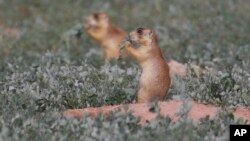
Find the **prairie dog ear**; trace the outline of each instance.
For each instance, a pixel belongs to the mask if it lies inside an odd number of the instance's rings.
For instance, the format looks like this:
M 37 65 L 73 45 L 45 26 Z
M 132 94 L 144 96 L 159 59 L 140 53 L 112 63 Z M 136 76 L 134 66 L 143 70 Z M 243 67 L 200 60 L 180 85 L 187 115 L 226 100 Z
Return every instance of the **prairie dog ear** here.
M 151 44 L 150 47 L 152 47 L 152 43 L 154 42 L 155 38 L 155 34 L 153 30 L 149 30 L 147 36 L 147 38 L 150 44 Z
M 149 38 L 153 39 L 154 37 L 154 32 L 155 31 L 151 30 L 149 32 Z
M 149 39 L 149 40 L 153 38 L 153 34 L 154 34 L 152 30 L 148 29 L 147 28 L 144 32 L 144 37 L 145 39 Z
M 147 31 L 146 36 L 145 34 L 146 39 L 151 40 L 154 38 L 154 34 L 152 30 L 148 30 L 150 31 Z

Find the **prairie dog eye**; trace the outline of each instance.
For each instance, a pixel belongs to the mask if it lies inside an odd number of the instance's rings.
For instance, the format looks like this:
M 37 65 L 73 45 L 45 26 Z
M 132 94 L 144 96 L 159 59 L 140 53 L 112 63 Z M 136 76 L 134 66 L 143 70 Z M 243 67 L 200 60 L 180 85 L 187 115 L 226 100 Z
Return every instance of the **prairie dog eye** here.
M 137 31 L 138 34 L 142 34 L 143 33 L 143 29 L 145 28 L 138 28 Z
M 99 19 L 99 14 L 98 13 L 94 13 L 94 15 L 93 15 L 95 19 Z

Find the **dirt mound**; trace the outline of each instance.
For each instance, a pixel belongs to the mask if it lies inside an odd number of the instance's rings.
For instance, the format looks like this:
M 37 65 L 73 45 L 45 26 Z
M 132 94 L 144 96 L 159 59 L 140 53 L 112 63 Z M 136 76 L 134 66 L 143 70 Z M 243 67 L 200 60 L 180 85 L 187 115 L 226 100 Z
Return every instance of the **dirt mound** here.
M 89 108 L 81 109 L 70 109 L 63 112 L 64 117 L 65 116 L 72 116 L 76 118 L 80 118 L 84 116 L 85 115 L 89 115 L 93 117 L 96 117 L 99 112 L 103 112 L 103 115 L 107 115 L 109 112 L 121 109 L 122 113 L 123 112 L 127 111 L 124 109 L 129 108 L 127 109 L 133 111 L 133 115 L 141 118 L 141 124 L 142 124 L 153 119 L 157 116 L 157 113 L 149 111 L 152 107 L 152 105 L 144 103 L 142 104 L 132 104 L 124 105 L 106 106 L 94 108 L 93 107 Z M 171 101 L 159 102 L 158 103 L 158 107 L 159 105 L 161 115 L 166 116 L 168 115 L 174 121 L 178 119 L 178 115 L 176 114 L 179 110 L 184 109 L 181 107 L 185 106 L 186 107 L 190 107 L 190 111 L 188 113 L 188 117 L 194 120 L 198 120 L 207 116 L 211 118 L 215 117 L 222 109 L 218 107 L 211 105 L 207 105 L 198 103 L 193 101 L 187 102 L 172 100 Z M 250 108 L 245 108 L 241 107 L 234 110 L 232 112 L 236 119 L 242 118 L 248 122 L 246 123 L 250 123 Z

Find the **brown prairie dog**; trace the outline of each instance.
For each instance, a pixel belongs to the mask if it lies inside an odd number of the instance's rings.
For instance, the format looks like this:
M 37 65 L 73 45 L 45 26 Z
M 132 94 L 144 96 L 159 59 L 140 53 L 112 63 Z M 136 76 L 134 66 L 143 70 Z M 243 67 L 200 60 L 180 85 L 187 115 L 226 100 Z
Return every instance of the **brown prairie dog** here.
M 108 63 L 111 59 L 116 58 L 118 58 L 120 54 L 119 55 L 120 46 L 125 37 L 126 33 L 121 29 L 114 26 L 111 21 L 107 14 L 103 13 L 94 13 L 86 18 L 85 25 L 85 29 L 88 34 L 101 45 L 104 50 L 103 52 L 104 54 L 105 63 Z M 176 75 L 181 77 L 185 77 L 186 75 L 186 69 L 185 65 L 173 60 L 172 60 L 168 62 L 170 69 L 171 76 L 175 76 Z M 192 65 L 191 67 L 195 70 L 202 70 L 199 66 Z M 198 73 L 196 74 L 202 73 L 202 71 L 195 71 Z
M 137 92 L 137 99 L 138 103 L 158 101 L 159 100 L 163 100 L 166 95 L 167 95 L 170 85 L 170 81 L 169 68 L 165 61 L 160 49 L 158 45 L 156 34 L 151 29 L 145 28 L 138 28 L 138 29 L 129 33 L 129 41 L 126 43 L 125 48 L 123 52 L 130 57 L 137 61 L 140 65 L 142 69 L 142 73 L 139 82 L 139 84 Z M 133 47 L 137 44 L 138 48 Z
M 126 34 L 124 31 L 114 26 L 107 15 L 104 13 L 94 13 L 86 18 L 85 29 L 86 31 L 89 35 L 91 37 L 100 44 L 102 45 L 100 46 L 104 49 L 103 54 L 104 52 L 104 58 L 106 63 L 110 61 L 111 59 L 120 57 L 119 56 L 119 52 L 120 44 L 123 40 Z

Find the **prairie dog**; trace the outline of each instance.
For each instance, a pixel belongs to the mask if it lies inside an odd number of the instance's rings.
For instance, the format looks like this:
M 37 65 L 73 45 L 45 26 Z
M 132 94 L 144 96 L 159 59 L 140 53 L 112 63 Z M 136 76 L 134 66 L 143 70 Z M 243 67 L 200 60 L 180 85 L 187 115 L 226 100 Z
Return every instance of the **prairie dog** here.
M 123 40 L 126 34 L 124 31 L 114 26 L 111 21 L 109 17 L 104 13 L 93 13 L 93 14 L 87 17 L 86 18 L 85 24 L 84 26 L 86 31 L 89 35 L 91 37 L 100 44 L 101 44 L 101 47 L 105 50 L 103 51 L 105 62 L 105 63 L 109 62 L 111 59 L 120 57 L 119 56 L 119 52 L 120 44 Z
M 127 33 L 123 30 L 113 25 L 111 20 L 110 19 L 107 14 L 101 12 L 99 13 L 94 13 L 90 16 L 86 17 L 84 26 L 86 31 L 89 35 L 92 38 L 99 43 L 104 50 L 103 52 L 104 56 L 105 63 L 108 63 L 111 59 L 115 58 L 116 59 L 118 58 L 120 54 L 119 52 L 121 43 L 122 43 L 125 38 L 126 34 Z M 170 69 L 170 73 L 172 77 L 176 75 L 181 77 L 185 77 L 186 75 L 186 69 L 185 65 L 174 60 L 169 60 L 168 65 Z M 199 71 L 202 70 L 199 66 L 193 65 L 190 67 L 194 68 L 195 72 L 199 74 L 206 71 Z M 128 56 L 129 55 L 123 54 L 124 56 Z
M 128 40 L 125 44 L 125 49 L 124 47 L 123 53 L 137 61 L 140 65 L 142 69 L 142 73 L 139 82 L 137 93 L 137 102 L 139 103 L 150 102 L 161 100 L 165 99 L 164 98 L 167 94 L 171 83 L 168 64 L 166 62 L 158 45 L 156 33 L 150 29 L 146 28 L 138 28 L 134 31 L 130 32 L 128 36 Z

